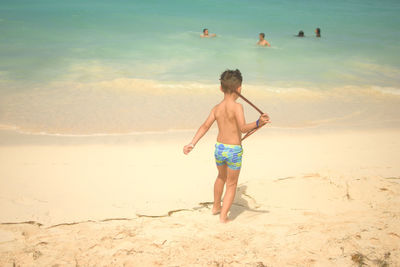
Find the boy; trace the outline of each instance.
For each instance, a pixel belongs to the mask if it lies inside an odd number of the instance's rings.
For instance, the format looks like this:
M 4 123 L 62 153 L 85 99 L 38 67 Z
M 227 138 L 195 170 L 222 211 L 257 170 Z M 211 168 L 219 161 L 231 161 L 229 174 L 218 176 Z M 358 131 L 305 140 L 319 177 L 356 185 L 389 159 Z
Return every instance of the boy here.
M 246 133 L 254 128 L 261 126 L 269 122 L 269 118 L 267 114 L 263 114 L 257 121 L 246 124 L 242 105 L 235 102 L 239 95 L 234 92 L 241 92 L 242 76 L 239 70 L 227 70 L 221 74 L 220 80 L 221 84 L 220 88 L 224 95 L 224 99 L 212 109 L 208 117 L 198 130 L 193 139 L 188 145 L 184 146 L 183 153 L 188 154 L 209 129 L 216 119 L 218 127 L 218 135 L 214 154 L 218 171 L 218 175 L 214 185 L 214 202 L 212 212 L 215 215 L 220 213 L 220 221 L 224 223 L 228 222 L 229 220 L 227 215 L 234 199 L 241 166 L 242 157 L 241 134 Z M 226 182 L 226 190 L 222 206 L 221 205 L 221 197 Z
M 265 40 L 265 35 L 264 33 L 260 33 L 259 36 L 259 42 L 258 40 L 257 45 L 262 46 L 266 46 L 270 47 L 271 46 L 267 40 Z

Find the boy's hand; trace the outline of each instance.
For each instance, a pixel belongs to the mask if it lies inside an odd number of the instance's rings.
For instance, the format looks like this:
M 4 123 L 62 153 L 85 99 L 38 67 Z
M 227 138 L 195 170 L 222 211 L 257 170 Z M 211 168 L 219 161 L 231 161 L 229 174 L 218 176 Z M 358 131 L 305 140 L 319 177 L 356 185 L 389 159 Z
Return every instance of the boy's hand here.
M 184 145 L 183 152 L 186 156 L 190 151 L 193 151 L 191 150 L 195 147 L 194 146 L 193 144 L 189 144 L 185 146 Z
M 270 119 L 268 115 L 264 113 L 264 114 L 261 115 L 259 119 L 259 126 L 262 126 L 270 122 L 270 120 L 268 119 Z

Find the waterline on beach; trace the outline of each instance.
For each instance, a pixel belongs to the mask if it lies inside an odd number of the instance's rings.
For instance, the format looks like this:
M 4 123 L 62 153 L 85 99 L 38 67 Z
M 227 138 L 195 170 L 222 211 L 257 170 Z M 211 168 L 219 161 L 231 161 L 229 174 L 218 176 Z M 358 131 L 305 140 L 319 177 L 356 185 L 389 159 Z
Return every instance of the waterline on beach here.
M 153 132 L 193 130 L 206 118 L 210 109 L 221 100 L 222 95 L 217 84 L 193 82 L 162 82 L 151 80 L 121 78 L 96 82 L 57 82 L 40 85 L 29 91 L 15 90 L 9 92 L 0 99 L 1 112 L 0 121 L 2 128 L 12 129 L 26 133 L 72 135 L 95 135 L 149 133 Z M 378 127 L 391 128 L 400 126 L 399 104 L 400 98 L 397 88 L 373 86 L 347 86 L 327 89 L 293 88 L 243 84 L 243 93 L 263 110 L 271 116 L 272 127 L 284 128 L 331 127 L 338 128 L 374 128 Z M 249 121 L 257 119 L 258 115 L 252 108 L 243 103 Z

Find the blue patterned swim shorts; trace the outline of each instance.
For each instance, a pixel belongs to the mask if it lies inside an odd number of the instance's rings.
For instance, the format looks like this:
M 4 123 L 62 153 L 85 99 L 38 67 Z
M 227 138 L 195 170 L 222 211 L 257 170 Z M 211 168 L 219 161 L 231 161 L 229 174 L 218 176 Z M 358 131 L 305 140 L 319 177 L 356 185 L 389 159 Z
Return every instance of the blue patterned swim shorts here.
M 225 144 L 217 142 L 215 145 L 215 152 L 214 154 L 217 166 L 221 166 L 222 165 L 227 164 L 228 167 L 234 170 L 240 170 L 242 162 L 242 158 L 243 150 L 241 145 L 233 145 Z

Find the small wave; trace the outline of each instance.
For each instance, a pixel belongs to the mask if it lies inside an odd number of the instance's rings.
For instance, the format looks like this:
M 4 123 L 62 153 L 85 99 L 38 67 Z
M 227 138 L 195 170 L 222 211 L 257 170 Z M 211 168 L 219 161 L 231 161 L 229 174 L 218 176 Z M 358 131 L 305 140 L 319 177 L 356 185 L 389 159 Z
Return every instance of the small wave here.
M 0 130 L 6 130 L 19 131 L 19 128 L 18 127 L 14 125 L 10 125 L 0 124 Z
M 79 134 L 73 134 L 53 132 L 39 131 L 29 130 L 18 127 L 14 125 L 8 125 L 0 124 L 0 131 L 12 131 L 21 134 L 27 135 L 46 136 L 69 137 L 97 137 L 120 136 L 130 136 L 151 135 L 155 135 L 173 133 L 190 133 L 196 131 L 196 129 L 172 129 L 153 131 L 134 131 L 123 133 L 101 133 Z
M 391 94 L 400 96 L 400 89 L 392 87 L 386 87 L 372 86 L 371 88 L 377 91 L 381 92 L 385 94 Z

